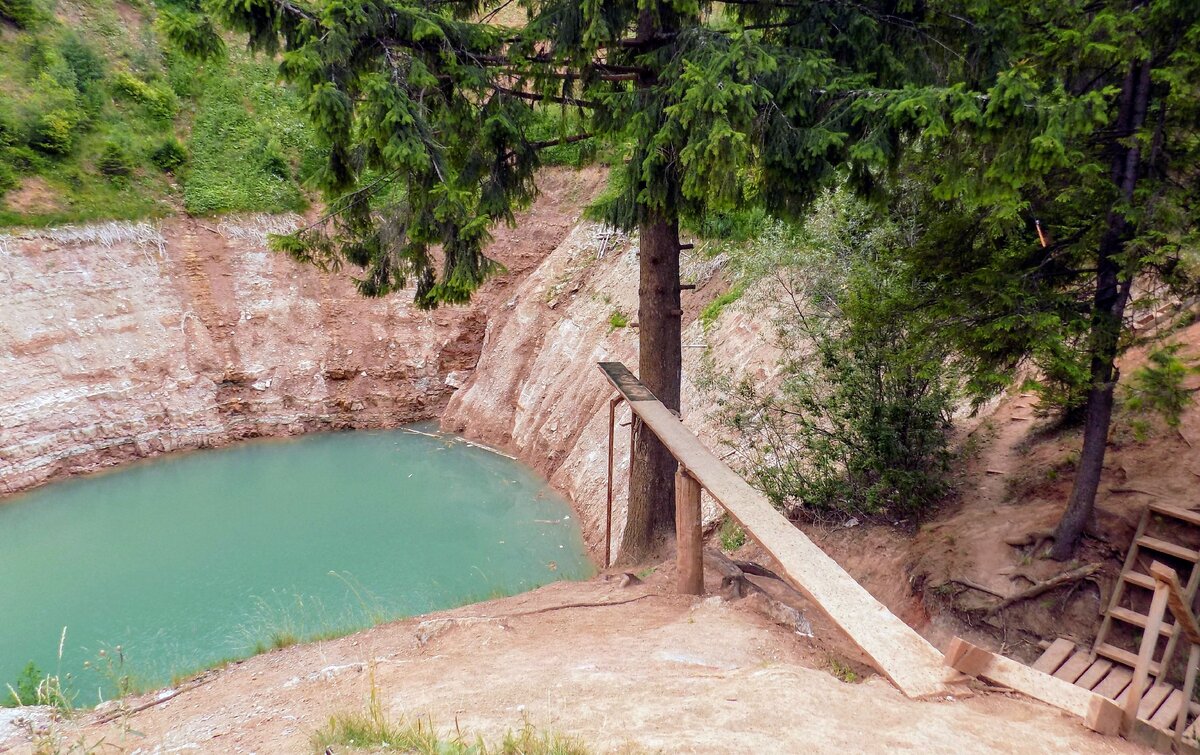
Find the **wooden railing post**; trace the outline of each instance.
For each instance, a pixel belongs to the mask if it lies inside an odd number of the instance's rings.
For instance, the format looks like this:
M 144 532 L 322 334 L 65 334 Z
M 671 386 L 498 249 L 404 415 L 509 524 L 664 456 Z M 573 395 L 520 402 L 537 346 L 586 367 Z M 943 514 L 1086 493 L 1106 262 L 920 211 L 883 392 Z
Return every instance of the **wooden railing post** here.
M 1159 639 L 1160 631 L 1168 604 L 1170 589 L 1168 585 L 1160 581 L 1156 583 L 1156 587 L 1147 616 L 1147 621 L 1134 673 L 1128 689 L 1124 707 L 1124 715 L 1122 725 L 1122 733 L 1127 737 L 1131 734 L 1136 723 L 1138 710 L 1146 688 L 1154 653 Z M 1159 673 L 1165 673 L 1167 669 L 1161 669 Z
M 681 594 L 701 595 L 704 591 L 702 555 L 701 504 L 701 487 L 698 481 L 693 477 L 680 465 L 675 477 L 676 497 L 676 517 L 678 589 Z

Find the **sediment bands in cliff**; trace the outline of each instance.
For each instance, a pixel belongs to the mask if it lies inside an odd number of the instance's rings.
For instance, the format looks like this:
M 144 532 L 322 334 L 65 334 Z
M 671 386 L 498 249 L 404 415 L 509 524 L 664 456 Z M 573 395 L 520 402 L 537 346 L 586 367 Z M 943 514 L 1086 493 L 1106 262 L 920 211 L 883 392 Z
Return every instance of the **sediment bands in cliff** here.
M 509 451 L 541 473 L 576 504 L 588 549 L 601 558 L 605 549 L 609 401 L 614 393 L 595 365 L 600 361 L 621 361 L 637 370 L 638 247 L 635 241 L 586 221 L 575 227 L 559 247 L 519 284 L 512 299 L 488 318 L 482 353 L 477 368 L 465 385 L 452 396 L 442 419 L 442 427 Z M 777 353 L 770 343 L 770 317 L 730 306 L 706 330 L 697 319 L 700 308 L 726 285 L 719 275 L 722 260 L 686 253 L 680 274 L 683 282 L 696 284 L 696 290 L 684 291 L 684 367 L 682 414 L 684 421 L 715 449 L 723 435 L 710 420 L 717 396 L 697 387 L 704 359 L 765 380 L 774 369 Z M 630 416 L 627 407 L 619 407 L 615 420 L 614 505 L 611 547 L 614 556 L 620 551 L 628 484 Z M 717 517 L 716 506 L 705 500 L 706 519 Z
M 421 312 L 403 295 L 369 301 L 356 294 L 348 271 L 324 274 L 266 250 L 266 233 L 294 226 L 301 218 L 171 219 L 158 224 L 122 224 L 10 234 L 0 239 L 0 491 L 12 493 L 60 476 L 91 470 L 166 451 L 220 445 L 242 438 L 335 429 L 386 427 L 437 416 L 478 360 L 486 316 L 513 295 L 510 290 L 558 244 L 575 224 L 580 206 L 601 184 L 599 171 L 553 171 L 542 175 L 543 196 L 513 229 L 498 229 L 490 253 L 507 267 L 509 273 L 488 284 L 472 305 Z

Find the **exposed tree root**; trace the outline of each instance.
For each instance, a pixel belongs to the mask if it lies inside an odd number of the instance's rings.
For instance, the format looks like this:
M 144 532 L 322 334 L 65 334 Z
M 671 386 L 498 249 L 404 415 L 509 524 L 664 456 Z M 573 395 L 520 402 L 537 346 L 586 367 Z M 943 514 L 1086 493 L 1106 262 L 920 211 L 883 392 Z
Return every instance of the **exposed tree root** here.
M 985 610 L 987 615 L 993 615 L 1016 603 L 1036 597 L 1048 591 L 1067 584 L 1071 584 L 1081 580 L 1090 578 L 1102 568 L 1102 564 L 1094 563 L 1069 570 L 1049 579 L 1037 582 L 1028 588 L 1005 598 L 995 605 Z

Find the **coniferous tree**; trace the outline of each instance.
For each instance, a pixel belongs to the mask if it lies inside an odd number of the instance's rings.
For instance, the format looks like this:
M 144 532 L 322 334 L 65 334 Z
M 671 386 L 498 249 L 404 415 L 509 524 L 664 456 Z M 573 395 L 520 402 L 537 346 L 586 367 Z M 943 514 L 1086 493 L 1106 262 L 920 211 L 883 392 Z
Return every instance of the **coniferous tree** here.
M 1069 558 L 1090 520 L 1103 467 L 1118 375 L 1115 359 L 1131 337 L 1123 322 L 1137 285 L 1163 283 L 1183 289 L 1196 283 L 1180 260 L 1200 242 L 1200 5 L 1192 0 L 1065 0 L 1061 2 L 963 3 L 953 0 L 930 9 L 964 20 L 949 85 L 891 94 L 880 99 L 900 127 L 916 129 L 911 170 L 925 187 L 928 204 L 922 241 L 909 251 L 932 308 L 941 310 L 943 325 L 936 336 L 951 339 L 972 367 L 976 385 L 983 393 L 1003 385 L 1015 365 L 1030 357 L 1068 405 L 1077 395 L 1083 416 L 1083 445 L 1069 503 L 1054 534 L 1053 558 Z
M 176 9 L 166 25 L 177 43 L 208 55 L 218 48 L 209 18 L 248 35 L 252 48 L 281 56 L 280 73 L 302 93 L 305 110 L 329 153 L 316 179 L 330 206 L 322 223 L 276 242 L 296 258 L 331 267 L 346 262 L 363 269 L 357 285 L 365 295 L 382 295 L 413 283 L 419 306 L 464 302 L 499 266 L 483 254 L 489 228 L 532 200 L 539 149 L 554 143 L 592 139 L 626 152 L 608 219 L 640 234 L 639 371 L 642 380 L 670 409 L 680 409 L 679 220 L 759 204 L 782 216 L 798 214 L 824 182 L 839 176 L 868 191 L 898 154 L 900 132 L 871 101 L 871 93 L 932 80 L 942 46 L 930 46 L 921 7 L 884 0 L 701 3 L 696 0 L 523 0 L 528 20 L 520 29 L 490 25 L 492 14 L 510 3 L 469 0 L 208 0 L 203 11 Z M 675 462 L 649 432 L 636 432 L 623 559 L 634 560 L 646 555 L 673 523 Z M 559 140 L 532 139 L 534 120 L 549 113 L 562 119 Z

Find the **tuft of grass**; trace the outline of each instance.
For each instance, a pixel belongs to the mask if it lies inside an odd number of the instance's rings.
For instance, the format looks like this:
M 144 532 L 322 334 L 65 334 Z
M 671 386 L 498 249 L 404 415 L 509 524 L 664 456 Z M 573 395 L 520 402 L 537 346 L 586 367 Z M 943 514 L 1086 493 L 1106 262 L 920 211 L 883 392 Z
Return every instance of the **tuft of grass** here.
M 731 552 L 735 551 L 744 545 L 746 541 L 746 532 L 735 520 L 728 516 L 723 519 L 718 531 L 718 536 L 720 540 L 722 549 L 727 552 Z
M 610 333 L 616 330 L 626 328 L 629 324 L 629 317 L 619 309 L 614 309 L 610 315 L 608 321 L 610 328 Z
M 861 681 L 861 677 L 847 664 L 839 659 L 831 656 L 829 660 L 831 673 L 838 679 L 844 683 L 852 684 Z
M 719 317 L 724 308 L 739 300 L 745 291 L 745 284 L 740 282 L 716 298 L 703 308 L 700 314 L 700 320 L 705 331 L 712 326 Z
M 391 751 L 424 755 L 588 755 L 589 750 L 575 739 L 550 732 L 538 732 L 526 718 L 518 732 L 509 731 L 499 746 L 490 746 L 478 735 L 472 741 L 458 729 L 450 738 L 440 734 L 430 718 L 394 721 L 383 711 L 375 665 L 372 661 L 369 665 L 369 696 L 366 710 L 358 713 L 345 713 L 332 716 L 325 726 L 313 733 L 309 741 L 317 755 L 331 751 L 335 747 L 374 752 Z

